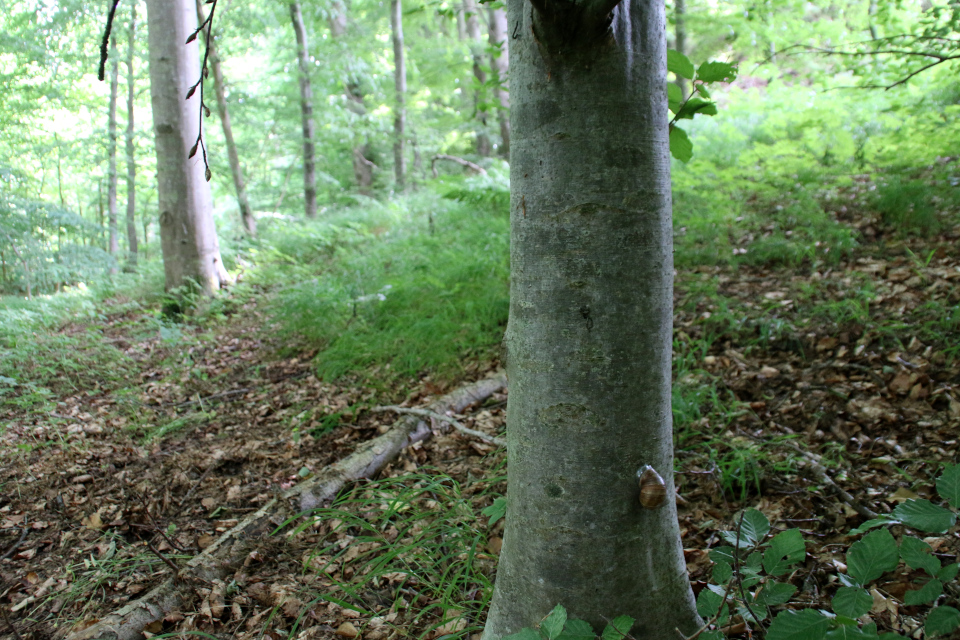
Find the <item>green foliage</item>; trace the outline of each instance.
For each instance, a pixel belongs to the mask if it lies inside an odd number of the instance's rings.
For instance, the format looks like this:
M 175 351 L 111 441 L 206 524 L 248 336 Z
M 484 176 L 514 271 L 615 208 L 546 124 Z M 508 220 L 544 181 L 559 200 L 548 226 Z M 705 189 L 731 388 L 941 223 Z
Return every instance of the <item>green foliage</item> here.
M 668 106 L 674 116 L 669 125 L 669 136 L 670 150 L 673 157 L 683 162 L 689 162 L 693 155 L 693 145 L 685 131 L 676 126 L 676 120 L 693 119 L 695 115 L 714 115 L 718 113 L 716 103 L 709 100 L 710 96 L 707 85 L 719 82 L 732 82 L 737 76 L 737 65 L 720 62 L 704 62 L 695 72 L 693 63 L 682 53 L 672 49 L 667 51 L 667 63 L 668 71 L 674 73 L 677 77 L 692 81 L 692 90 L 689 96 L 684 96 L 679 86 L 674 84 L 668 85 Z
M 917 233 L 928 236 L 938 230 L 939 224 L 931 199 L 930 188 L 921 180 L 904 180 L 900 177 L 896 176 L 878 187 L 875 198 L 875 205 L 886 223 L 908 233 Z
M 629 616 L 618 616 L 609 622 L 598 636 L 590 624 L 585 621 L 569 617 L 566 608 L 559 604 L 539 623 L 536 629 L 532 628 L 525 628 L 516 633 L 504 637 L 503 640 L 598 640 L 622 640 L 630 637 L 630 631 L 636 619 Z
M 367 224 L 307 223 L 297 235 L 285 230 L 269 258 L 265 276 L 272 280 L 291 278 L 295 281 L 278 295 L 271 308 L 286 332 L 322 349 L 316 359 L 319 374 L 330 379 L 353 373 L 389 380 L 430 371 L 441 377 L 455 375 L 467 357 L 491 354 L 501 341 L 508 308 L 507 269 L 508 222 L 501 213 L 479 212 L 470 206 L 436 198 L 427 193 L 419 201 L 409 201 L 413 210 L 398 209 L 387 216 L 372 216 Z

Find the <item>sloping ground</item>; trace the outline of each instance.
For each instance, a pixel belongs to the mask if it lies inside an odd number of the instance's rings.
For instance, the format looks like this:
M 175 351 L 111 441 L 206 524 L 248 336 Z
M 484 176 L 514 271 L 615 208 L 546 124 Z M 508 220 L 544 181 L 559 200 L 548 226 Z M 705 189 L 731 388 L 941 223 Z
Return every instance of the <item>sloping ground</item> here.
M 699 591 L 711 572 L 706 552 L 742 505 L 759 506 L 778 527 L 800 526 L 807 534 L 807 561 L 790 578 L 807 602 L 827 603 L 843 565 L 844 533 L 864 520 L 856 506 L 883 513 L 913 495 L 932 497 L 932 481 L 942 463 L 956 461 L 960 418 L 960 274 L 955 231 L 929 243 L 890 245 L 882 255 L 861 249 L 850 263 L 816 271 L 710 268 L 678 275 L 675 404 L 679 502 L 691 577 Z M 44 413 L 7 403 L 0 411 L 4 423 L 0 502 L 0 555 L 1 600 L 22 638 L 46 638 L 88 625 L 152 587 L 257 506 L 381 432 L 394 417 L 361 409 L 397 399 L 350 383 L 327 384 L 314 377 L 310 354 L 277 360 L 279 347 L 251 301 L 209 332 L 185 326 L 146 330 L 136 311 L 108 316 L 104 336 L 124 352 L 126 382 L 73 392 L 65 384 Z M 412 447 L 376 481 L 360 483 L 335 507 L 266 540 L 229 582 L 186 586 L 198 595 L 193 609 L 173 612 L 148 632 L 198 631 L 222 637 L 358 637 L 370 640 L 476 634 L 482 625 L 502 529 L 494 509 L 481 514 L 504 489 L 503 452 L 455 432 Z M 912 631 L 918 609 L 901 605 L 912 575 L 891 574 L 882 587 L 881 628 Z M 491 435 L 503 429 L 504 395 L 462 419 Z M 816 454 L 836 482 L 852 495 L 855 505 L 845 503 L 813 472 L 796 447 Z M 416 405 L 445 390 L 426 378 L 412 382 L 405 404 Z M 956 557 L 958 537 L 953 532 L 929 540 L 942 558 Z M 474 376 L 493 365 L 468 365 Z

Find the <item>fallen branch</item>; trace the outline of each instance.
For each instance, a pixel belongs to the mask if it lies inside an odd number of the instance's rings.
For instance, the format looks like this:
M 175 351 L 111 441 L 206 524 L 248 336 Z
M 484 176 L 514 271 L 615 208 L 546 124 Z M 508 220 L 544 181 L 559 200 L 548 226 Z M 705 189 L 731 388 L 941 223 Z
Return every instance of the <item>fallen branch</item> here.
M 385 433 L 359 446 L 354 453 L 322 470 L 314 477 L 287 490 L 252 513 L 186 564 L 177 575 L 168 579 L 138 600 L 131 602 L 87 628 L 67 635 L 67 640 L 139 640 L 146 626 L 163 618 L 172 611 L 186 609 L 193 597 L 187 586 L 192 583 L 208 583 L 223 579 L 235 572 L 259 542 L 275 533 L 278 527 L 302 514 L 332 500 L 347 483 L 375 475 L 388 463 L 395 459 L 405 447 L 430 437 L 432 431 L 429 425 L 413 416 L 400 419 Z M 506 386 L 506 376 L 501 372 L 485 378 L 442 397 L 429 406 L 429 410 L 441 414 L 446 411 L 461 412 L 469 406 L 485 399 Z
M 4 560 L 8 558 L 13 555 L 23 542 L 26 538 L 29 530 L 28 528 L 24 527 L 21 534 L 20 538 L 0 557 L 0 561 Z
M 392 411 L 397 413 L 413 415 L 443 421 L 449 424 L 459 431 L 463 433 L 499 447 L 506 447 L 508 443 L 504 439 L 488 435 L 482 432 L 466 427 L 452 417 L 431 411 L 422 409 L 401 407 L 394 405 L 388 406 L 380 406 L 372 408 L 371 411 L 380 412 Z
M 433 178 L 438 178 L 438 172 L 436 166 L 437 160 L 444 160 L 453 162 L 471 170 L 479 174 L 486 175 L 487 173 L 484 168 L 470 161 L 454 156 L 443 154 L 437 154 L 431 158 L 431 167 Z

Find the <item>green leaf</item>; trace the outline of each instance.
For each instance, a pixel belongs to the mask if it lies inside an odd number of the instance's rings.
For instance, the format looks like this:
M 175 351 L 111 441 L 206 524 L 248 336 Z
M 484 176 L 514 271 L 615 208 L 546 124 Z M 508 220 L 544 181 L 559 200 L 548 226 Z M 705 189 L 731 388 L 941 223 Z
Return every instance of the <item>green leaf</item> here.
M 861 541 L 855 543 L 851 546 L 846 558 L 849 575 L 855 579 L 860 586 L 864 586 L 870 582 L 880 577 L 885 572 L 894 570 L 899 562 L 899 550 L 893 537 L 887 529 L 881 529 L 865 535 Z
M 680 87 L 672 83 L 668 83 L 667 87 L 668 103 L 669 108 L 674 114 L 678 111 L 683 102 L 683 96 Z
M 712 577 L 712 581 L 717 584 L 726 584 L 731 578 L 733 574 L 733 570 L 731 566 L 725 562 L 717 562 L 713 568 Z
M 790 569 L 790 565 L 804 560 L 806 555 L 804 542 L 799 529 L 789 529 L 778 534 L 771 540 L 769 548 L 763 554 L 763 568 L 770 576 L 777 576 L 787 573 Z
M 943 533 L 955 524 L 956 520 L 955 514 L 949 510 L 922 499 L 913 499 L 901 503 L 893 510 L 892 515 L 905 525 L 921 531 L 935 533 Z
M 869 592 L 863 588 L 855 587 L 841 587 L 837 592 L 833 598 L 832 603 L 833 612 L 838 615 L 846 616 L 850 618 L 857 618 L 869 612 L 873 604 L 873 600 Z
M 758 603 L 772 606 L 787 603 L 797 590 L 796 587 L 790 584 L 775 582 L 768 582 L 757 595 L 756 600 Z
M 563 629 L 567 619 L 567 613 L 565 609 L 562 605 L 558 604 L 544 619 L 540 625 L 540 629 L 545 633 L 548 640 L 555 640 L 559 636 Z
M 685 163 L 691 159 L 693 154 L 693 146 L 685 131 L 675 126 L 671 126 L 669 133 L 669 143 L 671 155 L 678 160 Z
M 760 543 L 766 536 L 769 532 L 770 526 L 768 519 L 763 513 L 756 509 L 751 508 L 744 511 L 741 527 L 741 535 L 746 537 L 754 547 Z
M 723 602 L 723 596 L 714 592 L 709 589 L 702 589 L 697 597 L 696 606 L 698 614 L 705 619 L 710 619 L 718 613 Z
M 489 517 L 488 527 L 492 527 L 497 521 L 505 515 L 507 504 L 507 499 L 501 496 L 500 498 L 496 498 L 492 504 L 481 511 L 482 514 Z
M 725 640 L 725 636 L 722 631 L 718 630 L 708 630 L 710 631 L 705 631 L 699 636 L 704 640 Z
M 592 627 L 587 621 L 576 619 L 568 618 L 564 626 L 563 631 L 556 640 L 594 640 L 596 635 Z
M 877 636 L 875 632 L 871 633 L 863 630 L 859 628 L 855 625 L 841 625 L 835 628 L 828 630 L 826 636 L 826 640 L 877 640 Z
M 709 550 L 708 554 L 710 559 L 714 562 L 719 563 L 721 562 L 732 565 L 734 564 L 734 548 L 729 546 L 721 546 Z
M 709 115 L 717 115 L 717 109 L 715 103 L 698 98 L 690 98 L 677 113 L 677 119 L 692 119 L 696 114 Z
M 940 561 L 932 555 L 932 548 L 922 540 L 918 538 L 910 536 L 904 536 L 900 545 L 900 553 L 901 557 L 908 566 L 914 569 L 922 569 L 933 577 L 937 576 L 941 568 Z
M 634 618 L 624 615 L 613 619 L 606 627 L 601 636 L 602 640 L 621 640 L 626 637 L 634 623 Z
M 958 569 L 960 569 L 960 564 L 955 563 L 943 566 L 936 576 L 940 581 L 951 581 L 955 579 L 958 573 Z
M 737 607 L 737 612 L 744 620 L 758 623 L 759 624 L 769 616 L 769 612 L 766 606 L 758 603 L 750 604 L 749 608 L 743 605 Z
M 855 529 L 850 531 L 850 535 L 859 535 L 868 531 L 874 528 L 897 522 L 897 520 L 884 516 L 877 518 L 868 520 Z
M 502 640 L 542 640 L 540 634 L 535 630 L 531 628 L 525 628 L 518 632 L 504 637 Z
M 671 49 L 667 51 L 667 67 L 669 72 L 672 72 L 685 79 L 692 80 L 695 72 L 694 67 L 690 60 L 683 54 L 675 50 Z
M 711 96 L 705 85 L 701 84 L 697 88 L 698 93 L 705 99 L 709 99 Z
M 931 610 L 926 619 L 924 627 L 925 632 L 929 635 L 946 635 L 951 633 L 960 626 L 960 611 L 950 606 L 940 606 Z
M 705 82 L 732 82 L 737 76 L 737 66 L 733 64 L 713 61 L 702 63 L 697 71 L 697 80 Z
M 937 481 L 937 490 L 940 497 L 947 501 L 952 507 L 960 509 L 960 463 L 955 465 L 947 466 Z
M 930 603 L 937 599 L 943 592 L 943 585 L 938 579 L 932 579 L 918 590 L 907 591 L 904 595 L 904 603 L 910 606 Z
M 799 612 L 790 610 L 780 612 L 772 622 L 766 634 L 767 640 L 820 640 L 824 638 L 830 621 L 826 616 L 812 609 L 805 609 Z

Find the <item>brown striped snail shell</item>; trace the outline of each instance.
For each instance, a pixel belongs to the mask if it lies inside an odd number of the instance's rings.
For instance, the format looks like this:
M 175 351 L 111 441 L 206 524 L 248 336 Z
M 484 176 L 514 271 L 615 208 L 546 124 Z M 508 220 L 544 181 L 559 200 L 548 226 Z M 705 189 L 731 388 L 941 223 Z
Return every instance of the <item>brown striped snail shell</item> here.
M 666 498 L 666 486 L 663 479 L 651 465 L 645 465 L 637 472 L 638 478 L 638 484 L 640 489 L 639 498 L 640 503 L 644 508 L 653 509 L 660 507 L 664 502 Z

